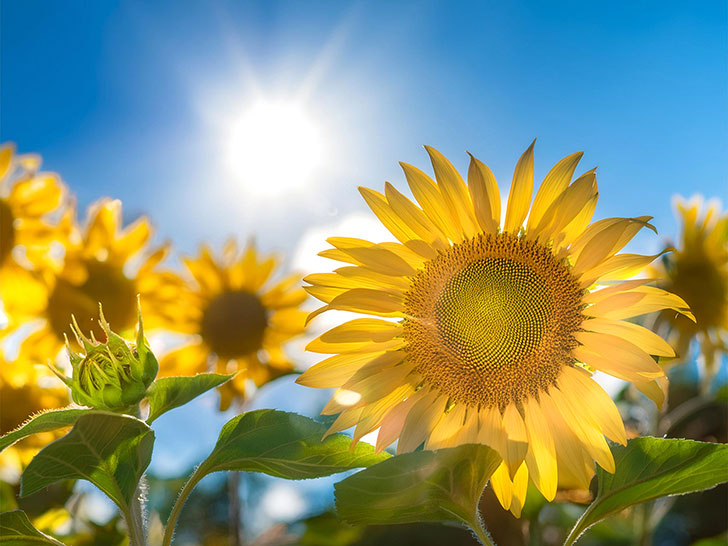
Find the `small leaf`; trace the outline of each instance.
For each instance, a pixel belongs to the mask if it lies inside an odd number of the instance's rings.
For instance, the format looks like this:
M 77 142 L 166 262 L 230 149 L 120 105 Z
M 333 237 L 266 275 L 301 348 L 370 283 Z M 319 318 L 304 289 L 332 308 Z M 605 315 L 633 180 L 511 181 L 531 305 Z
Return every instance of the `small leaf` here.
M 41 532 L 34 528 L 27 516 L 22 510 L 15 510 L 8 512 L 0 513 L 0 543 L 4 546 L 19 546 L 42 545 L 65 546 L 61 542 Z
M 226 375 L 210 373 L 205 373 L 190 377 L 167 377 L 159 379 L 152 384 L 151 391 L 147 397 L 150 404 L 150 410 L 147 423 L 150 424 L 161 415 L 177 407 L 184 405 L 203 393 L 220 385 L 231 379 L 234 375 Z
M 32 417 L 23 424 L 14 430 L 0 437 L 0 452 L 22 439 L 33 434 L 50 431 L 69 426 L 71 426 L 80 416 L 95 411 L 91 409 L 62 409 L 58 410 L 48 411 L 36 415 Z
M 502 461 L 500 457 L 494 450 L 482 445 L 467 444 L 457 447 L 431 451 L 414 452 L 396 456 L 348 477 L 335 485 L 336 508 L 340 517 L 351 524 L 385 524 L 442 521 L 457 521 L 467 524 L 477 533 L 482 532 L 477 506 L 483 490 L 491 475 Z
M 597 496 L 575 525 L 566 541 L 565 546 L 573 544 L 583 532 L 599 521 L 630 506 L 665 496 L 684 494 L 711 488 L 728 480 L 728 445 L 708 443 L 689 440 L 643 437 L 630 440 L 627 446 L 612 446 L 616 469 L 615 474 L 610 474 L 599 467 L 597 472 L 598 486 Z
M 80 417 L 67 435 L 53 442 L 40 451 L 26 468 L 21 477 L 21 496 L 27 496 L 57 481 L 65 479 L 85 479 L 97 486 L 119 506 L 123 513 L 127 513 L 141 477 L 150 462 L 155 435 L 145 423 L 131 416 L 98 412 Z
M 390 457 L 387 453 L 376 454 L 371 444 L 359 443 L 351 450 L 351 438 L 341 434 L 332 435 L 323 440 L 327 427 L 304 416 L 275 410 L 264 409 L 249 412 L 235 417 L 223 427 L 216 445 L 209 457 L 202 463 L 196 474 L 198 479 L 207 474 L 219 471 L 252 471 L 289 479 L 304 479 L 325 476 L 355 468 L 369 466 Z

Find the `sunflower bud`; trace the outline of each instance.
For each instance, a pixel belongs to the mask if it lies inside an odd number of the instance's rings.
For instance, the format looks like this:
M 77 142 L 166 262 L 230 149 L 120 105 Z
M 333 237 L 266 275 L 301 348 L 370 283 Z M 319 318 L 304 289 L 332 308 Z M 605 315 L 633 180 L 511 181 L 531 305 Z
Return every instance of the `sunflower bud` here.
M 65 377 L 58 370 L 52 369 L 71 390 L 74 402 L 94 408 L 118 412 L 131 411 L 144 397 L 149 387 L 156 377 L 158 370 L 158 362 L 144 339 L 141 308 L 138 317 L 138 330 L 136 344 L 125 340 L 111 330 L 99 305 L 99 322 L 108 340 L 104 343 L 97 342 L 92 331 L 90 340 L 81 331 L 74 317 L 71 328 L 79 344 L 83 346 L 86 355 L 77 354 L 72 349 L 66 337 L 66 344 L 72 366 L 72 378 Z

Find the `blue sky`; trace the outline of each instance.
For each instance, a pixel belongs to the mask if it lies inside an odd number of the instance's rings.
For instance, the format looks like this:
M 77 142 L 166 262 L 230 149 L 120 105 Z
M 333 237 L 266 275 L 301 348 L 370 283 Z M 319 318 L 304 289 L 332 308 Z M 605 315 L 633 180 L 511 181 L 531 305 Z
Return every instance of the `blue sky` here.
M 105 194 L 122 199 L 127 219 L 149 213 L 161 238 L 190 253 L 201 240 L 221 241 L 230 234 L 244 240 L 254 234 L 262 247 L 297 255 L 296 265 L 309 264 L 303 256 L 323 248 L 331 225 L 359 225 L 366 208 L 355 187 L 361 184 L 380 189 L 386 179 L 405 189 L 399 160 L 428 168 L 423 143 L 437 147 L 465 172 L 467 149 L 492 167 L 505 196 L 517 158 L 536 136 L 536 175 L 542 177 L 560 157 L 584 149 L 582 171 L 597 165 L 600 195 L 597 217 L 653 215 L 661 237 L 643 235 L 635 250 L 655 250 L 677 229 L 670 204 L 673 194 L 728 198 L 728 134 L 727 9 L 724 1 L 496 2 L 311 2 L 157 1 L 3 0 L 0 9 L 0 139 L 16 141 L 20 152 L 41 152 L 47 168 L 59 172 L 84 207 Z M 259 97 L 297 101 L 322 128 L 323 162 L 313 177 L 274 197 L 256 198 L 255 183 L 246 188 L 223 166 L 228 124 Z M 170 447 L 155 454 L 157 468 L 198 459 L 210 448 L 225 417 L 215 416 L 212 399 L 159 421 L 158 442 Z M 259 403 L 314 414 L 312 399 L 272 394 L 263 395 Z M 188 435 L 180 444 L 175 430 L 184 421 Z
M 84 206 L 103 194 L 123 199 L 128 218 L 148 212 L 162 234 L 190 252 L 201 239 L 218 241 L 230 234 L 246 239 L 254 230 L 261 245 L 291 251 L 307 227 L 324 225 L 347 213 L 365 210 L 355 188 L 358 183 L 380 188 L 385 178 L 403 186 L 398 160 L 427 167 L 423 144 L 435 145 L 464 170 L 467 149 L 490 164 L 503 186 L 508 186 L 516 159 L 535 136 L 537 173 L 543 175 L 557 159 L 575 150 L 585 150 L 584 169 L 599 165 L 600 201 L 597 216 L 652 214 L 664 236 L 676 230 L 669 201 L 673 193 L 726 197 L 727 163 L 726 3 L 722 2 L 535 2 L 257 3 L 212 1 L 111 2 L 7 0 L 2 3 L 2 75 L 0 131 L 2 139 L 17 141 L 20 151 L 40 151 L 47 167 L 61 173 Z M 262 203 L 239 193 L 220 167 L 224 136 L 217 125 L 251 102 L 256 95 L 302 99 L 311 116 L 325 125 L 328 147 L 322 168 L 293 195 Z

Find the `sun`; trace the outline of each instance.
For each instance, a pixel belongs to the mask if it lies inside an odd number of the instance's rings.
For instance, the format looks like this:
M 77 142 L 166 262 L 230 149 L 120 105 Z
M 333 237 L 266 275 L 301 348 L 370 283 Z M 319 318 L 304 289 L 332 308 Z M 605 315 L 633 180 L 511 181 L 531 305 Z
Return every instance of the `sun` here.
M 313 119 L 300 103 L 288 101 L 260 99 L 247 108 L 231 125 L 228 143 L 227 156 L 228 167 L 236 178 L 250 191 L 258 196 L 279 196 L 306 183 L 320 164 L 323 156 L 323 144 L 320 124 Z

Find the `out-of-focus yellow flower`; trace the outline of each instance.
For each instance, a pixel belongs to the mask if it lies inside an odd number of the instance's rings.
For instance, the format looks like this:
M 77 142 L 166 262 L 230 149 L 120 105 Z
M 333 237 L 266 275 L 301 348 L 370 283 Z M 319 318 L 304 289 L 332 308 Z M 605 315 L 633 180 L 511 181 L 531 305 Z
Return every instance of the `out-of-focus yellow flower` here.
M 40 385 L 46 380 L 50 384 L 61 385 L 50 376 L 48 371 L 23 360 L 7 362 L 0 353 L 0 436 L 15 429 L 33 415 L 43 410 L 61 408 L 68 404 L 68 390 L 64 385 L 48 388 Z M 20 472 L 30 461 L 37 451 L 56 438 L 60 436 L 60 432 L 46 432 L 31 436 L 0 453 L 0 470 L 4 479 L 13 480 L 19 477 Z
M 594 169 L 571 181 L 581 153 L 572 154 L 558 162 L 547 175 L 533 198 L 534 168 L 532 144 L 517 163 L 502 224 L 499 187 L 489 167 L 471 156 L 467 185 L 451 163 L 435 149 L 427 147 L 436 181 L 415 167 L 401 164 L 418 207 L 387 182 L 384 194 L 363 187 L 359 190 L 374 213 L 400 243 L 377 243 L 337 236 L 327 240 L 334 247 L 319 254 L 347 264 L 334 272 L 306 276 L 308 292 L 326 304 L 311 316 L 330 309 L 373 315 L 353 320 L 326 332 L 309 344 L 309 351 L 332 355 L 305 372 L 297 382 L 314 388 L 339 388 L 322 413 L 339 415 L 329 433 L 355 426 L 354 441 L 378 428 L 377 450 L 398 440 L 398 452 L 449 447 L 467 443 L 484 443 L 496 449 L 504 460 L 490 479 L 494 491 L 503 506 L 519 516 L 530 479 L 548 500 L 554 499 L 559 481 L 586 490 L 594 473 L 594 459 L 607 471 L 614 472 L 614 460 L 604 436 L 624 445 L 627 433 L 614 402 L 591 377 L 594 369 L 634 383 L 659 404 L 663 402 L 664 372 L 651 355 L 674 356 L 672 348 L 658 335 L 625 319 L 668 308 L 689 315 L 686 303 L 678 296 L 648 284 L 648 279 L 628 280 L 657 257 L 618 253 L 644 227 L 652 228 L 649 217 L 604 219 L 591 223 L 598 196 Z
M 160 363 L 160 375 L 190 375 L 206 371 L 210 367 L 219 373 L 239 372 L 233 380 L 220 387 L 220 409 L 226 410 L 233 400 L 241 402 L 246 398 L 246 380 L 252 380 L 258 387 L 294 369 L 282 348 L 283 344 L 304 331 L 306 313 L 298 308 L 307 296 L 300 286 L 300 277 L 294 274 L 278 282 L 268 281 L 278 265 L 275 256 L 260 256 L 252 242 L 241 252 L 233 240 L 226 244 L 220 257 L 215 257 L 209 247 L 201 246 L 198 256 L 185 259 L 184 263 L 191 276 L 187 285 L 178 295 L 179 306 L 175 322 L 169 326 L 174 331 L 194 335 L 194 340 L 164 357 Z
M 94 319 L 101 303 L 108 321 L 115 330 L 123 334 L 132 330 L 137 322 L 137 294 L 140 294 L 146 310 L 145 322 L 152 327 L 167 323 L 171 293 L 169 289 L 175 278 L 172 274 L 157 271 L 156 266 L 166 257 L 167 247 L 163 245 L 152 250 L 147 244 L 152 234 L 152 228 L 145 216 L 121 230 L 121 201 L 104 198 L 91 205 L 85 227 L 75 226 L 66 246 L 63 267 L 57 271 L 47 267 L 31 277 L 20 277 L 4 299 L 5 310 L 13 325 L 42 318 L 42 324 L 22 341 L 20 348 L 21 359 L 34 363 L 45 363 L 55 358 L 64 343 L 64 333 L 75 343 L 70 326 L 71 316 L 75 316 L 81 329 L 93 332 L 100 341 L 105 339 L 105 332 Z
M 698 339 L 706 370 L 706 386 L 717 370 L 720 355 L 725 353 L 728 347 L 728 213 L 722 211 L 718 203 L 704 203 L 702 198 L 696 196 L 688 201 L 681 197 L 675 199 L 676 211 L 683 227 L 679 247 L 675 252 L 664 256 L 654 269 L 653 275 L 659 279 L 662 287 L 681 296 L 689 305 L 695 316 L 695 323 L 676 313 L 665 311 L 657 317 L 657 327 L 662 330 L 676 349 L 681 361 L 690 357 L 690 344 L 694 337 Z
M 55 240 L 62 239 L 67 235 L 71 224 L 67 221 L 53 223 L 49 221 L 48 216 L 59 208 L 63 199 L 65 188 L 56 174 L 48 172 L 38 172 L 42 159 L 36 154 L 16 155 L 12 143 L 0 144 L 0 271 L 17 265 L 13 256 L 13 249 L 19 246 L 23 249 L 27 260 L 32 264 L 49 257 L 49 244 Z

